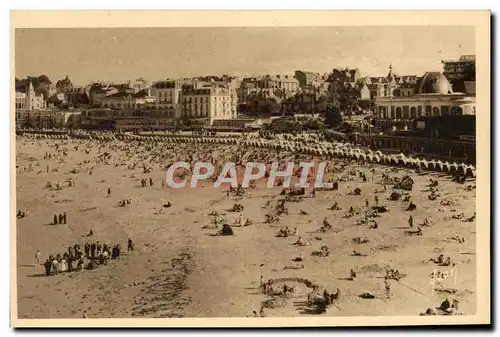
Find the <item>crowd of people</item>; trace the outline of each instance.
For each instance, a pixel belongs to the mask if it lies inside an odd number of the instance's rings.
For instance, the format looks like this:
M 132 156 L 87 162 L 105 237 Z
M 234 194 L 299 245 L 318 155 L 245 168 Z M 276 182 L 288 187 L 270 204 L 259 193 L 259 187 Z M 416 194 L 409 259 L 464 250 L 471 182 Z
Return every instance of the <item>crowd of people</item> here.
M 66 272 L 71 272 L 86 269 L 94 269 L 101 265 L 107 265 L 108 259 L 119 259 L 121 249 L 119 244 L 112 245 L 102 244 L 98 241 L 90 243 L 85 243 L 83 252 L 79 244 L 69 247 L 65 253 L 50 254 L 43 264 L 45 268 L 45 275 L 48 276 L 55 275 Z M 35 255 L 35 266 L 40 264 L 41 253 L 38 250 Z

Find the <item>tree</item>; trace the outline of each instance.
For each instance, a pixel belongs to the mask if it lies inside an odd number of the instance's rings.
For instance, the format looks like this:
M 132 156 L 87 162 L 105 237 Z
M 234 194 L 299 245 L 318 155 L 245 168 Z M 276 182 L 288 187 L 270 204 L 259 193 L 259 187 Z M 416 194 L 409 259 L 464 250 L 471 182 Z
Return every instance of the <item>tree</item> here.
M 342 125 L 342 116 L 338 107 L 334 106 L 328 106 L 326 112 L 325 120 L 325 124 L 331 127 L 337 127 Z
M 47 75 L 40 75 L 37 80 L 38 80 L 39 84 L 41 82 L 48 84 L 52 84 L 52 83 Z

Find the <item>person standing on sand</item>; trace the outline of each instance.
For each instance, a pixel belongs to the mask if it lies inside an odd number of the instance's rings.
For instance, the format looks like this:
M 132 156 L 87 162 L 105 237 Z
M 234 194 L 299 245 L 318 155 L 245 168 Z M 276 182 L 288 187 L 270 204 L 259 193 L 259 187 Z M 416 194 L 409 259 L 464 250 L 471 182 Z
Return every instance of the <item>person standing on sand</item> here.
M 413 228 L 413 217 L 411 214 L 408 220 L 408 223 L 410 228 Z
M 52 262 L 48 259 L 47 258 L 44 264 L 45 269 L 46 273 L 46 276 L 50 276 L 51 272 L 52 264 Z
M 35 255 L 35 261 L 34 265 L 35 267 L 39 265 L 40 265 L 40 260 L 41 254 L 39 250 L 38 249 Z
M 56 214 L 54 214 L 53 219 L 53 224 L 56 225 L 58 224 L 58 218 Z
M 57 275 L 58 274 L 59 264 L 58 260 L 54 258 L 52 261 L 52 273 L 53 271 L 54 275 Z
M 129 238 L 128 241 L 127 253 L 132 252 L 133 252 L 134 248 L 134 246 L 133 242 L 131 238 Z
M 64 211 L 62 216 L 63 224 L 67 224 L 67 213 L 65 212 Z
M 391 286 L 388 278 L 386 275 L 384 283 L 385 287 L 385 290 L 386 298 L 389 299 L 391 298 Z
M 111 189 L 112 188 L 108 187 L 107 194 L 108 197 L 110 197 L 111 193 Z

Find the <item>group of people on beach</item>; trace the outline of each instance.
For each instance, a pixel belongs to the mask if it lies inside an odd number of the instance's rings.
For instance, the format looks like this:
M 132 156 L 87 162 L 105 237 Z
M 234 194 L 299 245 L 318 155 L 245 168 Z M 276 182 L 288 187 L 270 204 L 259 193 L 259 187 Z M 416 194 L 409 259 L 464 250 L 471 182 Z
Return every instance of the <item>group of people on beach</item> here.
M 53 223 L 54 225 L 61 224 L 67 224 L 67 214 L 68 213 L 64 212 L 61 214 L 54 214 L 53 217 Z
M 65 253 L 52 254 L 47 258 L 43 264 L 45 268 L 45 275 L 47 276 L 56 275 L 65 272 L 70 272 L 86 268 L 90 270 L 102 265 L 106 265 L 109 259 L 119 259 L 121 249 L 119 244 L 114 245 L 102 244 L 99 241 L 91 243 L 85 243 L 83 252 L 79 244 L 69 247 Z M 35 266 L 40 264 L 41 253 L 38 250 L 35 255 Z

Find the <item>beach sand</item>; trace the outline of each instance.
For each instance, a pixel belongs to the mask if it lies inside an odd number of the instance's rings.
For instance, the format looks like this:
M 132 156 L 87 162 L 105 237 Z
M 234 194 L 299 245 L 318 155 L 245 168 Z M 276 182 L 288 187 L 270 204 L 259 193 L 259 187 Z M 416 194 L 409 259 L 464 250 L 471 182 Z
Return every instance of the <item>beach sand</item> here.
M 97 144 L 88 155 L 73 148 L 77 141 L 64 141 L 68 150 L 64 161 L 43 158 L 46 152 L 54 152 L 54 147 L 60 140 L 31 140 L 18 138 L 16 144 L 16 179 L 17 209 L 28 209 L 28 216 L 17 220 L 17 286 L 19 318 L 81 318 L 84 309 L 90 318 L 163 317 L 244 317 L 259 309 L 267 297 L 260 291 L 259 280 L 290 278 L 306 279 L 331 292 L 340 289 L 342 297 L 322 315 L 328 316 L 399 315 L 414 315 L 437 306 L 446 298 L 460 300 L 459 311 L 468 314 L 476 313 L 476 223 L 444 218 L 462 212 L 467 218 L 475 212 L 475 189 L 467 191 L 448 176 L 431 173 L 424 175 L 411 174 L 415 182 L 411 196 L 418 207 L 416 211 L 406 212 L 407 202 L 386 200 L 393 188 L 388 185 L 387 192 L 376 194 L 389 211 L 378 218 L 378 230 L 355 224 L 364 214 L 342 218 L 350 206 L 364 210 L 366 198 L 373 205 L 374 189 L 382 189 L 381 175 L 391 167 L 377 166 L 374 178 L 368 167 L 351 166 L 356 170 L 365 172 L 369 181 L 364 183 L 356 176 L 353 181 L 341 182 L 338 191 L 318 191 L 313 199 L 308 191 L 302 202 L 286 202 L 289 214 L 280 217 L 280 223 L 264 224 L 265 216 L 276 204 L 281 188 L 266 189 L 264 180 L 258 182 L 251 199 L 227 197 L 224 188 L 214 188 L 209 180 L 196 188 L 162 188 L 165 171 L 155 166 L 151 173 L 144 174 L 140 165 L 133 169 L 93 162 L 77 167 L 77 162 L 96 159 Z M 51 254 L 63 253 L 71 245 L 94 241 L 127 247 L 127 238 L 132 238 L 136 246 L 135 251 L 94 270 L 86 270 L 46 277 L 43 265 L 33 266 L 36 251 L 41 250 L 42 262 Z M 287 285 L 296 287 L 296 293 L 274 309 L 264 309 L 266 316 L 287 316 L 316 315 L 304 304 L 311 289 L 298 282 L 287 281 Z M 218 211 L 230 224 L 238 218 L 239 213 L 226 211 L 238 202 L 244 206 L 243 216 L 253 221 L 254 226 L 234 227 L 235 236 L 210 236 L 217 230 L 201 228 L 211 222 L 210 211 Z M 435 270 L 446 271 L 452 267 L 440 267 L 428 260 L 440 254 L 448 256 L 457 264 L 454 276 L 447 279 L 433 293 L 430 274 Z M 415 226 L 427 218 L 435 223 L 424 229 L 422 236 L 407 236 L 409 214 L 413 214 Z M 275 234 L 285 226 L 299 229 L 300 235 L 309 245 L 302 247 L 293 246 L 298 237 L 279 238 Z M 391 280 L 391 299 L 385 298 L 384 278 L 387 267 L 407 275 L 399 281 Z M 428 200 L 427 184 L 430 178 L 438 180 L 440 197 L 434 201 Z M 53 214 L 68 213 L 67 225 L 52 225 Z M 325 217 L 334 229 L 325 233 L 316 232 Z M 311 256 L 325 244 L 331 254 L 326 257 Z M 61 183 L 61 190 L 43 188 L 48 181 Z M 154 186 L 141 187 L 140 178 L 153 179 Z M 351 240 L 356 237 L 368 238 L 369 243 L 357 244 Z M 357 186 L 362 190 L 361 196 L 346 195 Z M 133 202 L 121 208 L 116 204 L 127 197 Z M 171 202 L 172 207 L 163 209 L 163 214 L 155 214 L 165 202 Z M 305 260 L 299 264 L 291 260 L 302 252 Z M 410 171 L 401 169 L 390 175 L 402 177 Z M 351 268 L 358 272 L 355 280 L 347 280 Z M 341 207 L 340 211 L 327 210 L 335 201 Z M 376 299 L 359 298 L 361 293 L 372 293 Z M 69 188 L 65 182 L 72 176 L 76 185 Z M 447 239 L 455 236 L 464 237 L 465 243 Z M 443 200 L 455 202 L 455 206 L 440 205 Z M 284 269 L 304 263 L 304 269 Z M 368 256 L 351 256 L 353 249 Z M 58 168 L 58 172 L 45 172 L 47 167 Z M 25 171 L 30 162 L 33 166 L 33 171 Z M 115 158 L 125 155 L 110 151 Z M 301 208 L 310 215 L 300 215 Z M 86 236 L 92 228 L 93 238 Z M 80 173 L 69 173 L 78 167 Z M 107 197 L 108 186 L 113 192 Z M 87 172 L 92 165 L 92 176 Z

